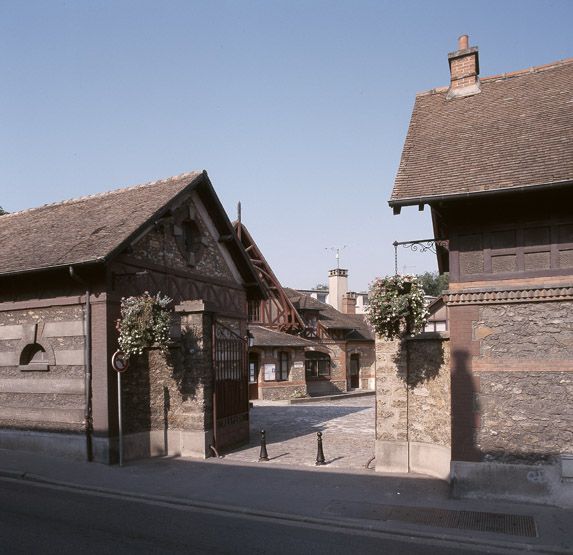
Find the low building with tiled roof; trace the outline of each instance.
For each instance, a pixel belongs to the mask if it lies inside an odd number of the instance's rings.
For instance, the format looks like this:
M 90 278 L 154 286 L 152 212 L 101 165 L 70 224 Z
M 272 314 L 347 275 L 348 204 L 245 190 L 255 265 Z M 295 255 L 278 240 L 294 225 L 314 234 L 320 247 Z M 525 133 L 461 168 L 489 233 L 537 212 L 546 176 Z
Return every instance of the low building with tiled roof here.
M 267 290 L 267 298 L 250 304 L 249 315 L 252 346 L 249 354 L 250 394 L 251 399 L 286 399 L 308 395 L 313 396 L 342 393 L 350 389 L 374 389 L 374 337 L 362 315 L 342 313 L 333 307 L 299 291 L 282 286 L 243 223 L 239 221 L 235 223 L 236 232 Z
M 125 458 L 165 453 L 204 456 L 248 435 L 247 367 L 242 352 L 246 350 L 247 301 L 265 296 L 260 279 L 241 245 L 205 172 L 194 172 L 150 183 L 52 204 L 0 216 L 0 389 L 3 399 L 0 409 L 0 445 L 49 452 L 108 463 L 118 461 L 118 434 L 116 377 L 110 361 L 119 344 L 116 326 L 122 297 L 161 293 L 171 298 L 176 309 L 172 333 L 173 345 L 167 357 L 153 350 L 132 358 L 130 368 L 122 375 Z M 214 393 L 225 387 L 229 398 L 230 381 L 241 386 L 233 391 L 233 409 L 216 401 Z M 225 426 L 232 416 L 234 432 Z M 238 360 L 228 369 L 230 356 Z M 241 407 L 240 415 L 229 412 Z M 169 443 L 163 440 L 168 429 Z
M 501 75 L 481 78 L 477 47 L 469 47 L 467 36 L 462 36 L 457 50 L 448 55 L 451 75 L 450 85 L 417 95 L 390 203 L 396 215 L 407 205 L 430 206 L 440 271 L 449 271 L 449 289 L 444 296 L 450 339 L 441 338 L 451 355 L 451 429 L 438 436 L 431 421 L 415 421 L 416 437 L 432 438 L 432 442 L 406 445 L 380 439 L 380 453 L 385 455 L 390 468 L 415 468 L 410 455 L 433 461 L 438 475 L 451 475 L 459 493 L 480 491 L 494 493 L 500 486 L 507 495 L 533 495 L 529 473 L 534 463 L 536 476 L 546 485 L 536 490 L 539 495 L 550 495 L 550 476 L 572 479 L 573 367 L 573 58 Z M 389 414 L 383 400 L 379 413 L 380 435 L 385 434 Z

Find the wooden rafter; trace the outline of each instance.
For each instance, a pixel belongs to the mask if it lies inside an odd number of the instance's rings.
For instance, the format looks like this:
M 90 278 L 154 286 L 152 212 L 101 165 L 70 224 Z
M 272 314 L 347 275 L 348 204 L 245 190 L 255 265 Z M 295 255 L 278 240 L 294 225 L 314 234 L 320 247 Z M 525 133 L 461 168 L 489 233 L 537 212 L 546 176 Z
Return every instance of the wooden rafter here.
M 284 331 L 299 332 L 305 330 L 305 324 L 295 307 L 285 293 L 280 283 L 248 231 L 242 223 L 239 221 L 234 223 L 235 230 L 252 263 L 258 272 L 261 280 L 267 288 L 270 297 L 266 300 L 261 301 L 259 313 L 263 324 Z

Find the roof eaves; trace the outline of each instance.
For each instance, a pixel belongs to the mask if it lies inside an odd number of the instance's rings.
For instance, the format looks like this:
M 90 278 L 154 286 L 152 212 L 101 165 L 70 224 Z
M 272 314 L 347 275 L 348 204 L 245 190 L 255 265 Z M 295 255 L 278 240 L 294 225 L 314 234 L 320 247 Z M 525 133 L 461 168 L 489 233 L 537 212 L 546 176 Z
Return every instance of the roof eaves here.
M 23 270 L 4 272 L 0 271 L 0 277 L 24 275 L 39 272 L 58 270 L 71 267 L 77 268 L 75 267 L 86 266 L 92 264 L 104 263 L 105 261 L 103 257 L 98 257 L 94 259 L 88 259 L 83 261 L 75 262 L 70 262 L 54 265 L 39 267 L 30 268 Z
M 470 197 L 474 198 L 494 196 L 516 192 L 539 191 L 569 186 L 573 185 L 573 179 L 569 179 L 563 181 L 516 186 L 502 187 L 494 189 L 486 189 L 479 191 L 469 191 L 440 195 L 429 195 L 399 199 L 390 199 L 388 203 L 390 207 L 394 207 L 409 206 L 423 204 L 431 204 L 436 202 L 453 200 Z
M 196 188 L 200 182 L 200 179 L 206 177 L 206 170 L 199 173 L 189 173 L 191 180 L 186 186 L 161 207 L 137 229 L 109 252 L 100 259 L 104 262 L 108 262 L 122 251 L 124 250 L 126 246 L 130 245 L 140 238 L 156 224 L 174 204 L 176 204 L 192 190 Z

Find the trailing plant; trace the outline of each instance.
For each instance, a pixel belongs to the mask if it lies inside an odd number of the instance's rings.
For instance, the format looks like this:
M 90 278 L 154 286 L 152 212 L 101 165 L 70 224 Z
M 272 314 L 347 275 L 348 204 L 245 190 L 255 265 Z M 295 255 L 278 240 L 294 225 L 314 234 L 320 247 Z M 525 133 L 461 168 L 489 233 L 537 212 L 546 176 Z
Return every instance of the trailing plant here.
M 121 317 L 117 322 L 116 326 L 119 332 L 118 342 L 121 350 L 128 356 L 143 353 L 144 349 L 154 346 L 159 347 L 162 351 L 166 351 L 168 346 L 171 314 L 167 307 L 173 301 L 168 296 L 162 296 L 160 292 L 153 296 L 146 291 L 143 295 L 126 297 L 121 299 Z
M 414 275 L 396 275 L 377 279 L 371 284 L 369 292 L 369 306 L 367 310 L 367 317 L 377 334 L 390 340 L 422 332 L 424 328 L 429 315 L 424 298 L 424 291 L 420 282 Z

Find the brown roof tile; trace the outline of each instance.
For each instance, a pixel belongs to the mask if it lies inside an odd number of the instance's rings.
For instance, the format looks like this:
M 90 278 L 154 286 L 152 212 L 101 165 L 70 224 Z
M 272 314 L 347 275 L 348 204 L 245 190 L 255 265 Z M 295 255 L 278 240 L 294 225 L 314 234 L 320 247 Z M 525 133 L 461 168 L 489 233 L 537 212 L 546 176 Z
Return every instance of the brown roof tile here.
M 0 274 L 11 274 L 101 260 L 108 256 L 126 240 L 132 236 L 167 204 L 187 187 L 198 181 L 203 172 L 193 172 L 150 183 L 48 205 L 0 216 L 0 251 L 1 255 Z
M 391 205 L 414 204 L 437 197 L 482 193 L 488 191 L 573 182 L 573 58 L 559 62 L 510 74 L 505 74 L 481 79 L 481 92 L 472 96 L 446 100 L 447 88 L 437 89 L 417 95 L 413 112 L 390 202 Z
M 262 326 L 253 325 L 249 325 L 249 331 L 252 333 L 255 347 L 316 347 L 317 343 L 314 342 L 301 337 L 273 330 Z
M 284 288 L 285 292 L 297 310 L 317 310 L 319 313 L 319 322 L 327 329 L 332 329 L 349 330 L 349 334 L 346 339 L 361 340 L 374 340 L 374 336 L 363 315 L 344 314 L 328 304 L 319 301 L 310 296 L 289 288 Z

